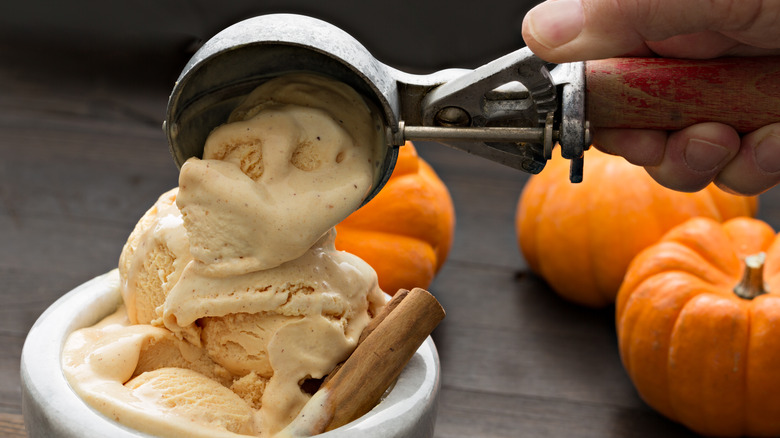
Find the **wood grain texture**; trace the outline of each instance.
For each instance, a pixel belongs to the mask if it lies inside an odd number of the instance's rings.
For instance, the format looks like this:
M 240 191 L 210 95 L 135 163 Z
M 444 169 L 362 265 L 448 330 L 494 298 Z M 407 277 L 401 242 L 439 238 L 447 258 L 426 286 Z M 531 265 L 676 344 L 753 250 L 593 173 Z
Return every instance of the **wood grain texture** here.
M 172 81 L 168 67 L 145 58 L 111 61 L 113 55 L 65 57 L 70 64 L 42 62 L 56 58 L 57 54 L 26 50 L 12 53 L 0 47 L 0 170 L 0 410 L 0 436 L 23 437 L 19 369 L 19 357 L 27 330 L 47 307 L 68 290 L 115 267 L 122 246 L 136 221 L 161 193 L 177 184 L 177 175 L 160 126 Z M 529 273 L 517 247 L 513 221 L 515 207 L 527 174 L 432 143 L 418 143 L 418 153 L 431 163 L 451 190 L 457 214 L 455 241 L 446 265 L 429 289 L 448 314 L 432 334 L 441 357 L 442 389 L 435 433 L 440 438 L 569 437 L 693 437 L 692 433 L 654 413 L 638 398 L 619 361 L 612 309 L 597 311 L 580 308 L 557 297 L 541 280 Z M 774 188 L 762 196 L 760 217 L 780 229 L 780 190 Z
M 690 60 L 651 58 L 620 58 L 586 62 L 587 116 L 593 127 L 616 128 L 637 128 L 677 130 L 699 122 L 718 122 L 728 124 L 745 134 L 768 124 L 780 122 L 780 57 L 761 57 L 757 58 L 723 58 L 715 60 Z
M 27 436 L 25 432 L 22 416 L 17 414 L 0 413 L 0 436 L 7 438 L 22 438 Z

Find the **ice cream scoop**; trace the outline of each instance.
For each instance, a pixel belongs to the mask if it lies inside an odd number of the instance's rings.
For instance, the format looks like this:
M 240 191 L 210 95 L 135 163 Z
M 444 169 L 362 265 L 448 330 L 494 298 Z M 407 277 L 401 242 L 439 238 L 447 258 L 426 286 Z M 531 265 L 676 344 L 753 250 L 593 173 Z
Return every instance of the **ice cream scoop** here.
M 744 133 L 780 120 L 780 97 L 776 92 L 780 75 L 780 58 L 727 58 L 705 61 L 635 58 L 570 63 L 555 65 L 544 62 L 525 47 L 474 69 L 448 69 L 421 76 L 405 73 L 377 61 L 365 47 L 343 30 L 317 19 L 293 14 L 273 14 L 246 19 L 227 28 L 205 43 L 184 68 L 170 96 L 164 127 L 174 159 L 180 166 L 188 157 L 201 155 L 205 138 L 214 127 L 226 122 L 229 112 L 258 84 L 284 73 L 306 71 L 326 75 L 350 85 L 380 112 L 385 130 L 386 152 L 369 199 L 381 188 L 393 169 L 398 147 L 406 140 L 433 140 L 532 173 L 541 172 L 557 141 L 563 157 L 572 160 L 570 180 L 582 180 L 582 152 L 590 146 L 590 128 L 611 127 L 678 129 L 702 121 L 723 122 Z

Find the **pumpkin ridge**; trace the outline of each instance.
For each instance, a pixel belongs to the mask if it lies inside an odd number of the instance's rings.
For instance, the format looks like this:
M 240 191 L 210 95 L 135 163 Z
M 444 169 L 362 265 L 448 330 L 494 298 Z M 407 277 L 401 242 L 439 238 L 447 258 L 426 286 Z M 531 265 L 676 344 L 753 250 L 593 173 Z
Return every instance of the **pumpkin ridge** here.
M 435 252 L 439 245 L 434 244 L 427 240 L 422 238 L 419 236 L 403 232 L 401 230 L 397 231 L 388 231 L 376 230 L 360 227 L 351 227 L 342 225 L 340 228 L 346 232 L 350 232 L 350 230 L 358 231 L 363 233 L 382 236 L 387 239 L 391 240 L 397 237 L 403 237 L 417 241 L 427 246 L 431 247 Z
M 676 419 L 698 433 L 704 435 L 742 436 L 735 423 L 742 423 L 742 416 L 735 418 L 732 414 L 736 411 L 738 416 L 746 397 L 745 387 L 738 384 L 746 379 L 744 361 L 745 348 L 749 339 L 749 326 L 738 324 L 743 317 L 749 323 L 747 310 L 741 302 L 710 291 L 704 291 L 694 294 L 682 307 L 677 315 L 669 345 L 670 357 L 674 354 L 679 360 L 679 370 L 675 370 L 670 361 L 670 399 L 674 401 L 672 407 L 679 415 Z M 711 392 L 723 391 L 715 388 L 722 385 L 735 390 L 727 392 L 730 397 L 714 397 Z M 701 371 L 692 380 L 688 374 L 692 368 Z M 701 344 L 705 332 L 714 337 L 713 341 L 707 340 Z M 696 352 L 693 360 L 691 353 L 695 348 Z M 721 330 L 727 325 L 731 330 Z M 723 354 L 732 352 L 736 355 Z M 730 371 L 737 375 L 732 377 Z
M 647 361 L 647 354 L 655 355 L 658 350 L 662 356 L 653 361 L 663 366 L 655 370 L 655 373 L 663 373 L 664 388 L 645 387 L 640 383 L 635 383 L 638 387 L 643 386 L 640 395 L 646 403 L 664 415 L 676 421 L 680 418 L 671 400 L 672 386 L 669 373 L 671 356 L 669 345 L 657 347 L 653 344 L 652 352 L 648 352 L 646 346 L 642 343 L 645 339 L 632 333 L 636 329 L 641 331 L 650 325 L 653 333 L 664 333 L 657 338 L 669 343 L 676 330 L 679 316 L 687 304 L 702 293 L 701 286 L 707 286 L 704 282 L 684 271 L 653 274 L 634 288 L 625 306 L 621 323 L 625 322 L 626 316 L 638 308 L 639 312 L 630 327 L 620 324 L 621 339 L 629 339 L 628 344 L 622 341 L 621 356 L 625 356 L 624 365 L 633 382 L 641 382 L 642 369 L 637 370 L 637 365 L 644 365 Z M 662 309 L 665 317 L 662 321 L 657 318 L 660 309 L 647 303 L 657 303 L 671 300 L 674 304 L 673 313 L 666 308 Z M 672 290 L 658 289 L 656 283 L 667 284 L 673 281 L 685 287 L 685 292 L 676 287 Z M 699 281 L 698 287 L 688 286 L 689 276 Z M 657 325 L 665 321 L 672 322 L 668 328 Z M 660 394 L 652 394 L 654 389 L 660 390 Z M 672 279 L 668 278 L 672 274 Z
M 750 362 L 746 362 L 746 378 L 750 386 L 746 386 L 745 421 L 745 434 L 749 436 L 778 436 L 777 430 L 780 424 L 777 414 L 780 403 L 776 397 L 777 391 L 780 386 L 780 378 L 777 374 L 778 354 L 780 342 L 776 336 L 766 337 L 769 332 L 776 334 L 777 308 L 780 302 L 776 296 L 766 294 L 758 297 L 750 302 L 751 320 L 751 336 L 749 340 Z M 773 421 L 766 421 L 771 417 Z
M 776 237 L 775 231 L 767 224 L 755 219 L 744 217 L 729 220 L 723 223 L 723 229 L 730 240 L 731 246 L 739 259 L 762 252 L 766 253 L 768 249 L 773 243 Z
M 671 378 L 671 343 L 678 326 L 679 318 L 685 307 L 693 300 L 708 293 L 716 299 L 722 299 L 721 295 L 713 292 L 714 288 L 705 280 L 688 272 L 680 270 L 659 272 L 648 277 L 633 287 L 623 308 L 618 326 L 620 334 L 619 340 L 621 357 L 623 357 L 624 367 L 639 390 L 641 398 L 654 409 L 675 421 L 680 421 L 679 412 L 672 402 L 675 385 Z M 646 365 L 649 360 L 664 366 L 653 372 L 663 374 L 662 380 L 666 383 L 663 390 L 650 383 L 642 383 L 643 369 L 637 370 L 637 365 Z M 660 333 L 657 338 L 667 341 L 666 347 L 660 346 L 652 349 L 655 356 L 659 350 L 662 357 L 655 360 L 648 356 L 648 347 L 637 341 L 648 341 L 633 331 Z M 658 284 L 678 283 L 679 287 L 658 289 Z M 633 317 L 633 321 L 630 327 L 626 326 L 626 318 L 638 310 L 639 314 Z M 675 305 L 670 307 L 665 306 L 661 310 L 657 306 L 668 302 Z M 664 321 L 672 322 L 670 327 L 658 326 Z M 660 311 L 664 314 L 664 319 L 656 319 Z M 654 393 L 653 389 L 659 389 L 658 393 Z
M 726 273 L 722 266 L 708 254 L 710 252 L 705 249 L 700 247 L 693 247 L 682 242 L 678 242 L 680 246 L 685 248 L 695 255 L 703 262 L 707 264 L 707 268 L 710 268 L 716 271 L 729 277 L 733 277 L 727 272 Z
M 750 369 L 750 347 L 753 335 L 752 332 L 753 327 L 754 307 L 750 301 L 746 306 L 745 312 L 747 321 L 746 326 L 747 339 L 743 346 L 742 354 L 744 359 L 743 360 L 742 379 L 741 386 L 744 390 L 740 425 L 740 429 L 743 433 L 750 430 L 748 423 L 749 421 L 748 411 L 749 413 L 748 377 L 748 373 Z
M 730 278 L 738 279 L 742 272 L 740 263 L 731 237 L 724 230 L 720 223 L 711 218 L 697 217 L 685 222 L 686 226 L 675 227 L 662 238 L 660 242 L 674 242 L 695 253 L 714 270 Z M 718 254 L 728 256 L 728 262 L 718 258 Z M 707 239 L 702 239 L 701 235 L 706 235 Z
M 646 251 L 641 252 L 637 257 L 638 271 L 627 283 L 639 284 L 651 276 L 667 273 L 682 272 L 690 275 L 700 280 L 730 288 L 734 287 L 735 276 L 728 274 L 706 257 L 699 251 L 677 240 L 663 240 Z M 707 273 L 718 272 L 718 278 L 707 277 Z

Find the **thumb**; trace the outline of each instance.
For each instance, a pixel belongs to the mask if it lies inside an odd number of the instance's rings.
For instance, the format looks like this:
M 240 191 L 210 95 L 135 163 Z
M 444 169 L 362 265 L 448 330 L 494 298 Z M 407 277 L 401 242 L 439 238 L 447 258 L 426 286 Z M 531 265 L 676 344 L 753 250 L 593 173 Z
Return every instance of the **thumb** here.
M 647 52 L 646 42 L 664 41 L 674 36 L 696 34 L 711 36 L 721 46 L 725 44 L 737 45 L 742 44 L 766 47 L 776 44 L 777 26 L 770 17 L 778 14 L 776 2 L 756 0 L 548 0 L 538 5 L 527 14 L 523 22 L 523 36 L 530 49 L 540 57 L 551 62 L 564 62 L 605 58 Z

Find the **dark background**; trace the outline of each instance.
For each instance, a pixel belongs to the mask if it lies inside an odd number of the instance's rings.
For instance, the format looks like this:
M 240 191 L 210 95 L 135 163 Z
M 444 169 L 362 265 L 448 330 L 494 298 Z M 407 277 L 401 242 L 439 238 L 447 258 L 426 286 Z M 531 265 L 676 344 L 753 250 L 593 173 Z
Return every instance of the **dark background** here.
M 195 0 L 147 0 L 125 1 L 85 0 L 60 1 L 56 0 L 34 0 L 23 2 L 1 2 L 0 7 L 0 38 L 8 44 L 110 52 L 117 56 L 129 52 L 154 54 L 174 58 L 191 50 L 223 28 L 239 20 L 257 15 L 279 12 L 301 13 L 323 19 L 342 28 L 362 42 L 380 61 L 396 67 L 406 67 L 414 71 L 431 71 L 446 67 L 474 67 L 523 46 L 520 28 L 523 15 L 538 1 L 518 0 L 499 0 L 484 2 L 431 0 L 427 1 L 293 0 L 227 0 L 217 1 Z

